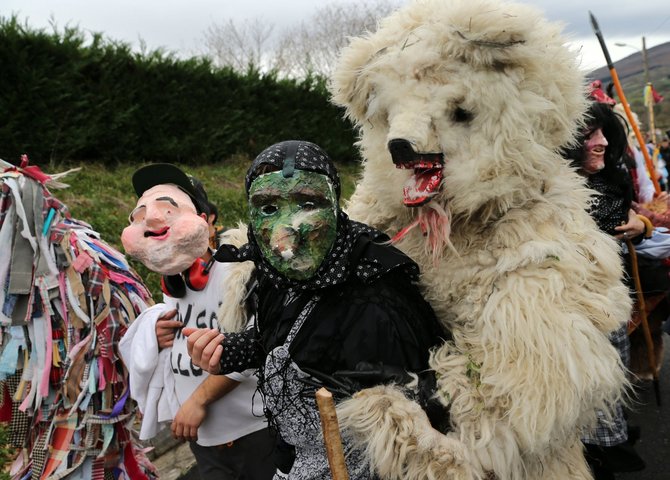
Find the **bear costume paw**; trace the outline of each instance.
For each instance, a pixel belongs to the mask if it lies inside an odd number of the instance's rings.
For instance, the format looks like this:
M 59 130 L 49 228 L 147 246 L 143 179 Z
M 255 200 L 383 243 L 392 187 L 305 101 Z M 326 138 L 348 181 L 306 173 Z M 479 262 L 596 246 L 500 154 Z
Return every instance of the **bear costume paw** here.
M 483 478 L 473 472 L 468 452 L 461 441 L 450 434 L 444 435 L 433 428 L 427 416 L 418 404 L 408 399 L 396 386 L 378 386 L 357 392 L 352 398 L 338 405 L 338 416 L 345 435 L 349 436 L 358 447 L 365 450 L 371 464 L 371 468 L 382 478 L 392 480 L 422 480 L 426 479 L 469 480 Z

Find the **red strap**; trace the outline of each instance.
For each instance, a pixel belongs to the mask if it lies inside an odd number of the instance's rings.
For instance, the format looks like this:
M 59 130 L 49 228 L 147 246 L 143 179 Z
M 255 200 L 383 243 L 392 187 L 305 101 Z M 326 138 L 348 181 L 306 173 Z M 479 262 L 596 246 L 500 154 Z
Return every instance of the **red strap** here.
M 23 154 L 21 157 L 21 162 L 19 168 L 15 167 L 9 167 L 4 170 L 5 172 L 10 171 L 18 171 L 20 167 L 22 173 L 36 180 L 42 184 L 51 179 L 51 177 L 40 170 L 39 166 L 29 166 L 29 161 L 27 155 Z
M 124 465 L 128 474 L 129 478 L 135 480 L 149 480 L 148 476 L 141 470 L 139 466 L 135 457 L 132 444 L 130 442 L 125 445 L 124 451 Z
M 12 401 L 11 397 L 9 393 L 9 389 L 6 383 L 2 383 L 2 390 L 3 402 L 0 408 L 0 422 L 11 422 L 12 414 Z

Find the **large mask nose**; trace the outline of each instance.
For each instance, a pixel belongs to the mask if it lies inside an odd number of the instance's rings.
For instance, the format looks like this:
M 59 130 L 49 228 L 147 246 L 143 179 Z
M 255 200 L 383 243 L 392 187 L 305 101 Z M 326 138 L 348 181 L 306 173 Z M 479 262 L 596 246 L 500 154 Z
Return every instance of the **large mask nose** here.
M 161 226 L 165 224 L 166 220 L 166 216 L 164 211 L 149 204 L 146 209 L 145 216 L 145 224 L 149 227 Z
M 286 260 L 290 259 L 294 255 L 299 244 L 299 240 L 300 240 L 298 231 L 289 225 L 280 225 L 273 229 L 270 241 L 271 250 L 276 255 L 280 256 Z
M 400 138 L 396 138 L 388 141 L 387 147 L 391 155 L 394 165 L 401 165 L 411 163 L 416 157 L 416 153 L 413 148 L 411 143 L 408 140 Z

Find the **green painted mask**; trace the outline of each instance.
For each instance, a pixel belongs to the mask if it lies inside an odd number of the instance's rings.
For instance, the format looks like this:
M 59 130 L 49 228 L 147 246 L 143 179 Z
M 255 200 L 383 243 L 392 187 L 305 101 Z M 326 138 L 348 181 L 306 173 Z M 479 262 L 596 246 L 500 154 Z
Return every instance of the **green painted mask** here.
M 337 201 L 333 186 L 326 176 L 313 172 L 296 170 L 291 177 L 285 179 L 280 171 L 264 174 L 255 179 L 249 188 L 249 209 L 252 229 L 263 256 L 275 269 L 286 277 L 295 280 L 306 280 L 313 276 L 328 254 L 336 238 L 337 218 Z

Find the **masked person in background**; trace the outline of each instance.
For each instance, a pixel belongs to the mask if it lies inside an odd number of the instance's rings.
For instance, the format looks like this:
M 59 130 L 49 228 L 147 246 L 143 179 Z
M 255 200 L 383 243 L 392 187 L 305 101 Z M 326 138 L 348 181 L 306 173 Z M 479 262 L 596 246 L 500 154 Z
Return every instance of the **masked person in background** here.
M 626 134 L 620 118 L 609 106 L 602 103 L 592 103 L 587 112 L 584 129 L 573 149 L 565 149 L 564 154 L 585 178 L 587 186 L 598 193 L 592 197 L 589 212 L 601 230 L 621 240 L 631 239 L 633 243 L 641 242 L 647 226 L 632 209 L 633 189 L 632 179 L 622 159 L 627 143 Z M 586 448 L 586 457 L 596 480 L 614 480 L 614 472 L 638 471 L 645 468 L 645 463 L 633 448 L 634 438 L 629 439 L 629 431 L 622 405 L 618 404 L 615 409 L 612 420 L 608 419 L 602 412 L 598 412 L 598 425 L 582 439 Z M 649 291 L 667 288 L 668 283 L 667 268 L 663 267 L 658 277 L 652 274 L 656 271 L 649 266 L 640 272 L 644 287 Z M 630 344 L 625 325 L 610 335 L 610 341 L 620 354 L 623 363 L 627 368 L 630 363 Z M 631 275 L 630 257 L 625 255 L 625 267 Z
M 207 327 L 217 330 L 241 330 L 248 324 L 246 312 L 241 306 L 245 287 L 251 270 L 240 265 L 214 263 L 209 245 L 216 208 L 209 203 L 202 184 L 171 164 L 153 164 L 135 171 L 132 182 L 139 199 L 129 218 L 130 224 L 122 233 L 122 242 L 128 254 L 162 275 L 161 283 L 165 301 L 143 312 L 131 326 L 121 341 L 120 350 L 129 370 L 131 391 L 143 414 L 140 438 L 147 439 L 156 435 L 161 421 L 171 421 L 172 436 L 190 442 L 201 478 L 266 480 L 273 476 L 275 469 L 271 456 L 274 441 L 269 432 L 258 401 L 253 409 L 256 380 L 251 371 L 236 373 L 232 370 L 225 376 L 210 376 L 190 361 L 181 328 L 185 326 Z
M 238 334 L 224 334 L 210 330 L 185 330 L 193 363 L 213 373 L 225 373 L 238 369 L 259 368 L 259 388 L 263 395 L 266 414 L 284 441 L 295 448 L 295 460 L 288 474 L 289 479 L 325 479 L 330 477 L 314 393 L 323 383 L 340 398 L 363 388 L 391 382 L 405 383 L 410 379 L 408 373 L 417 373 L 422 391 L 408 389 L 406 393 L 420 397 L 431 390 L 431 375 L 427 373 L 429 348 L 442 343 L 446 335 L 439 325 L 429 304 L 422 298 L 417 285 L 418 267 L 411 259 L 387 243 L 389 238 L 367 225 L 351 221 L 339 207 L 340 181 L 333 163 L 319 146 L 303 141 L 285 141 L 267 148 L 253 162 L 247 173 L 245 184 L 249 203 L 250 223 L 248 244 L 239 249 L 223 245 L 216 253 L 217 260 L 236 261 L 253 260 L 258 274 L 256 325 L 254 329 Z M 343 442 L 350 479 L 365 479 L 373 476 L 361 451 L 355 448 L 345 432 Z

